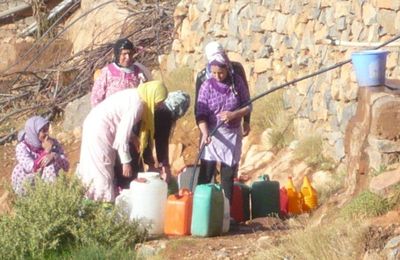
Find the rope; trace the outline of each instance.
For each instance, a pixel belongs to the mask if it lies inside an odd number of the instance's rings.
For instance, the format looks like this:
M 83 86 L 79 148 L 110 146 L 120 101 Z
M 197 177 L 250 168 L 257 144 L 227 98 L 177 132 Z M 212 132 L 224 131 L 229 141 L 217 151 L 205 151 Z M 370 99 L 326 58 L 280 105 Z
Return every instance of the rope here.
M 267 95 L 285 87 L 316 76 L 320 74 L 324 73 L 342 66 L 346 64 L 351 62 L 351 58 L 343 61 L 336 64 L 332 65 L 313 73 L 304 76 L 274 87 L 252 98 L 248 101 L 235 110 L 236 111 L 245 107 L 251 104 L 255 101 Z M 193 192 L 193 185 L 195 173 L 202 154 L 206 144 L 202 144 L 193 168 L 193 172 L 189 187 Z M 392 42 L 396 41 L 400 38 L 400 34 L 374 48 L 368 50 L 375 50 L 387 45 Z M 214 135 L 219 128 L 224 124 L 221 121 L 211 132 L 209 135 L 210 137 Z

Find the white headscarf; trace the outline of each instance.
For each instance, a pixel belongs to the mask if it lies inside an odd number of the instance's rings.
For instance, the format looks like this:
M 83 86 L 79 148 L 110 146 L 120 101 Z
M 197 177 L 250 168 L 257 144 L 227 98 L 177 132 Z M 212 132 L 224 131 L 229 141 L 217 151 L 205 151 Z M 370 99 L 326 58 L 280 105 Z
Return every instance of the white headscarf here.
M 208 43 L 205 48 L 205 54 L 208 62 L 210 62 L 213 56 L 217 54 L 223 54 L 225 53 L 223 48 L 221 44 L 219 42 L 213 41 L 209 43 Z

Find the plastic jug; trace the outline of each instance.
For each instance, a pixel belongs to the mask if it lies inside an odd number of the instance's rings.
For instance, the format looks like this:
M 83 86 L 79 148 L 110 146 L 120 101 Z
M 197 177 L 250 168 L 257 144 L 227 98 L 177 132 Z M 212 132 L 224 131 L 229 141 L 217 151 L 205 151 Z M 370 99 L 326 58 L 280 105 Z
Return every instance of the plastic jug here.
M 224 198 L 221 187 L 215 184 L 202 184 L 197 186 L 194 193 L 193 204 L 192 220 L 191 227 L 191 234 L 197 236 L 201 236 L 205 237 L 210 236 L 216 236 L 221 234 L 223 225 L 224 205 Z
M 222 233 L 226 233 L 229 232 L 230 224 L 230 204 L 229 200 L 228 200 L 223 191 L 224 205 L 224 209 L 223 222 Z
M 252 183 L 251 190 L 252 218 L 264 217 L 270 215 L 279 215 L 280 209 L 280 200 L 279 181 L 270 181 L 268 175 L 264 175 L 260 176 L 258 180 Z
M 318 196 L 316 191 L 312 186 L 307 176 L 306 175 L 303 179 L 303 183 L 301 187 L 301 192 L 304 200 L 303 207 L 303 211 L 308 212 L 314 209 L 318 206 Z
M 115 205 L 121 208 L 124 213 L 129 217 L 132 210 L 132 205 L 131 194 L 130 189 L 123 189 L 120 193 L 116 198 L 115 201 Z
M 287 191 L 285 187 L 282 187 L 280 190 L 280 217 L 284 218 L 285 217 L 288 215 L 288 196 Z
M 232 199 L 231 207 L 230 212 L 232 218 L 238 223 L 246 221 L 250 219 L 250 187 L 244 184 L 237 181 L 235 181 L 233 186 Z
M 288 213 L 291 214 L 297 215 L 302 213 L 302 196 L 300 192 L 297 192 L 297 191 L 293 183 L 292 177 L 288 177 L 288 179 L 287 183 L 285 187 L 287 191 L 288 201 Z
M 165 214 L 165 209 L 167 198 L 167 185 L 160 177 L 159 173 L 155 172 L 148 172 L 144 173 L 139 173 L 138 178 L 131 182 L 129 192 L 130 204 L 132 207 L 130 215 L 130 219 L 137 219 L 144 227 L 148 228 L 150 235 L 156 235 L 163 234 Z
M 168 235 L 189 235 L 191 226 L 192 215 L 193 199 L 193 194 L 190 190 L 186 189 L 181 189 L 178 194 L 168 196 L 166 207 L 164 233 Z

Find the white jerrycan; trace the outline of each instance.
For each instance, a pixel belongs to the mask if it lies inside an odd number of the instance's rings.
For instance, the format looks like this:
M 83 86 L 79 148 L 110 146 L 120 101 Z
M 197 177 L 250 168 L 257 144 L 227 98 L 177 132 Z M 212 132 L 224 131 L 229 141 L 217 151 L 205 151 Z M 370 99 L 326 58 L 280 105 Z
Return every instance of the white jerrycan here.
M 150 235 L 158 235 L 163 234 L 164 227 L 165 209 L 167 198 L 167 183 L 160 178 L 160 174 L 156 172 L 147 172 L 143 173 L 139 173 L 138 178 L 131 182 L 128 197 L 129 197 L 128 208 L 130 207 L 130 219 L 137 219 L 142 225 L 148 229 Z

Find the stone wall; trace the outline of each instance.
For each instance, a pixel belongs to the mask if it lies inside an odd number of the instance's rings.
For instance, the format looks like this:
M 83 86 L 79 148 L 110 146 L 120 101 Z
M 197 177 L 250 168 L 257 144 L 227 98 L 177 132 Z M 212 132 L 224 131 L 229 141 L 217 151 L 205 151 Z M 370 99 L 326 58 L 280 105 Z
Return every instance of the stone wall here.
M 272 87 L 317 71 L 322 68 L 349 59 L 353 51 L 367 48 L 369 43 L 382 42 L 391 38 L 400 30 L 400 1 L 384 0 L 358 0 L 346 1 L 312 0 L 295 1 L 279 0 L 241 0 L 237 1 L 219 0 L 181 0 L 174 14 L 177 35 L 170 54 L 160 57 L 162 68 L 169 70 L 186 65 L 198 72 L 204 65 L 203 50 L 207 42 L 217 40 L 222 43 L 231 59 L 242 62 L 250 82 L 252 96 Z M 296 114 L 295 125 L 299 135 L 306 133 L 319 133 L 325 138 L 329 155 L 338 160 L 344 159 L 344 133 L 349 120 L 355 113 L 357 105 L 357 88 L 356 79 L 350 63 L 349 63 L 342 67 L 287 88 L 284 94 L 284 102 L 286 109 Z M 398 78 L 400 74 L 400 68 L 398 67 L 399 47 L 387 47 L 390 52 L 387 63 L 387 77 Z M 343 41 L 341 45 L 335 46 L 329 43 L 329 38 Z

